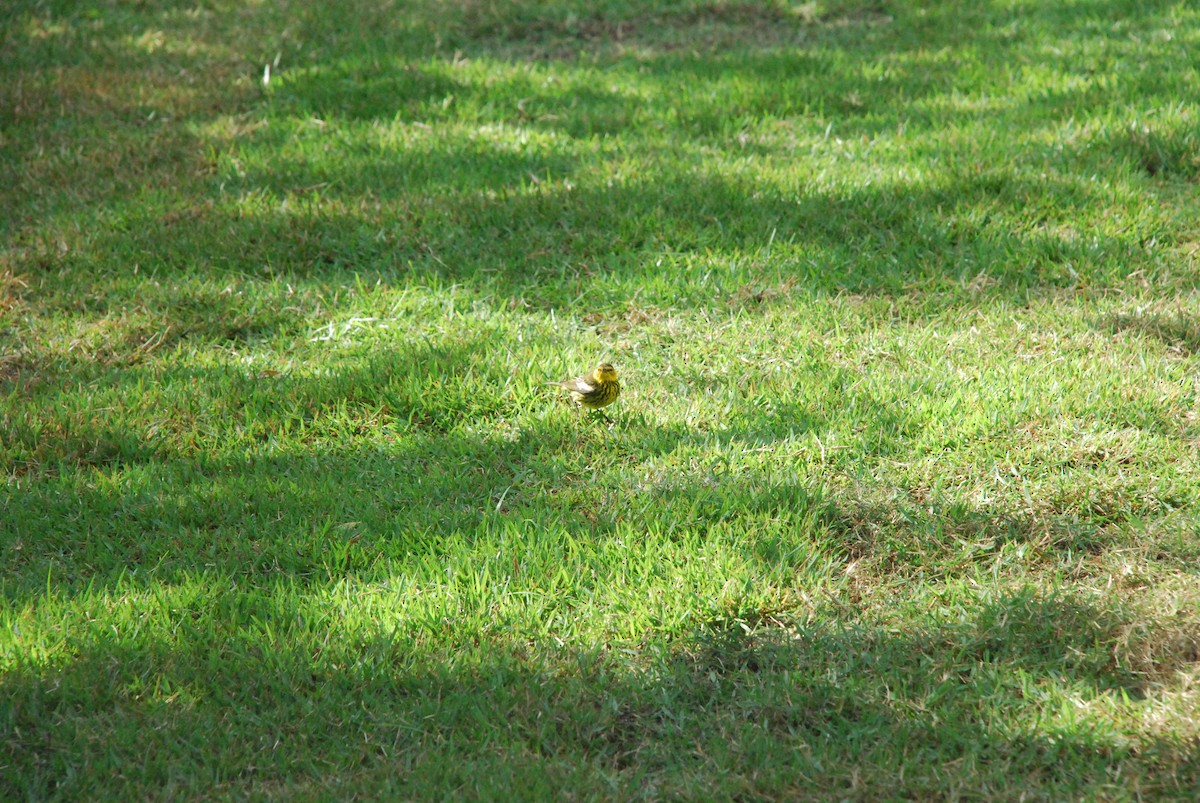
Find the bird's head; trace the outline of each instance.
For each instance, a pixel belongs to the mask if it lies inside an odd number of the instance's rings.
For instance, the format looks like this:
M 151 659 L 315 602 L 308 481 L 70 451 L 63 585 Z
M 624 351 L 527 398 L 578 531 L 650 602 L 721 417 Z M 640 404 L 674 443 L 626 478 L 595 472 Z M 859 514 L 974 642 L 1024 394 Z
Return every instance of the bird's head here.
M 596 368 L 594 374 L 595 379 L 601 382 L 609 382 L 617 380 L 617 373 L 614 368 L 610 363 L 601 363 Z

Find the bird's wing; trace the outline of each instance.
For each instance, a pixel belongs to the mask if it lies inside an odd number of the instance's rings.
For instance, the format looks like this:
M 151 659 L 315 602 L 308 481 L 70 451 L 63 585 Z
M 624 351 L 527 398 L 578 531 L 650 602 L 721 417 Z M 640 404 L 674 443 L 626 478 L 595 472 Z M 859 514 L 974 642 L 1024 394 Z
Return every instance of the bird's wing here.
M 561 383 L 561 386 L 567 390 L 582 393 L 590 393 L 596 388 L 582 377 L 576 377 Z

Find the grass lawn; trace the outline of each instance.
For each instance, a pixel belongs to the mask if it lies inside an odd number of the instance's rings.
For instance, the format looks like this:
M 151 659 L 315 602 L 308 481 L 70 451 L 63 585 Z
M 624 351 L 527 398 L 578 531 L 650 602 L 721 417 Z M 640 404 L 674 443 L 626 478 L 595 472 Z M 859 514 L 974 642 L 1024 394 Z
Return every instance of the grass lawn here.
M 1188 800 L 1200 795 L 1200 7 L 1183 0 L 817 0 L 486 0 L 304 2 L 15 0 L 0 30 L 0 799 L 1017 799 Z M 577 414 L 547 385 L 603 361 L 616 365 L 624 393 L 604 418 Z

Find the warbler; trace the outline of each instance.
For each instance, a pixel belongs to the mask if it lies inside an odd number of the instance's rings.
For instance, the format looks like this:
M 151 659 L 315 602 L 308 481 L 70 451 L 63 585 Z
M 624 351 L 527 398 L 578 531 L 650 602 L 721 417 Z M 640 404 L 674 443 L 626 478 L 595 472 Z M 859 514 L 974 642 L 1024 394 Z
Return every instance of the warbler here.
M 616 370 L 608 363 L 600 363 L 591 374 L 551 383 L 569 392 L 573 401 L 577 404 L 590 409 L 597 409 L 607 406 L 616 400 L 621 392 Z

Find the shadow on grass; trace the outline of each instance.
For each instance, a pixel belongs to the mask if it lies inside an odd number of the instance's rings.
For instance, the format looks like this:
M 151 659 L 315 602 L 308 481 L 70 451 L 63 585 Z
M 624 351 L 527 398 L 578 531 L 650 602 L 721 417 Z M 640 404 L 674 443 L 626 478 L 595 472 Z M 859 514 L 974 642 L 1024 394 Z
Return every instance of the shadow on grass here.
M 549 396 L 531 402 L 550 409 L 532 423 L 513 426 L 504 399 L 479 404 L 471 388 L 451 389 L 436 403 L 389 380 L 387 360 L 319 382 L 239 377 L 227 392 L 189 399 L 191 426 L 173 433 L 129 410 L 101 424 L 89 408 L 9 431 L 9 448 L 25 449 L 26 472 L 10 484 L 4 503 L 7 538 L 0 546 L 5 596 L 16 605 L 111 590 L 131 580 L 138 586 L 173 585 L 208 576 L 270 586 L 277 578 L 316 588 L 341 581 L 386 582 L 398 572 L 431 572 L 425 560 L 464 554 L 504 536 L 553 544 L 564 538 L 591 545 L 647 538 L 666 544 L 733 544 L 746 565 L 789 586 L 812 574 L 849 563 L 893 579 L 958 577 L 992 564 L 1012 546 L 1022 547 L 1022 565 L 1055 560 L 1064 552 L 1097 553 L 1114 544 L 1100 512 L 1074 508 L 1026 513 L 976 509 L 962 502 L 916 497 L 900 488 L 868 500 L 861 489 L 830 491 L 815 477 L 828 475 L 815 449 L 776 468 L 731 471 L 746 453 L 829 423 L 744 415 L 716 432 L 617 414 L 613 425 L 577 416 Z M 865 432 L 856 452 L 865 460 L 907 449 L 902 420 L 890 437 Z
M 995 113 L 934 108 L 954 101 L 960 65 L 935 55 L 950 46 L 1002 53 L 1050 30 L 1070 52 L 1118 21 L 1132 31 L 1166 23 L 1170 3 L 1126 5 L 1096 2 L 1066 14 L 1040 8 L 1000 26 L 1003 8 L 894 14 L 874 3 L 839 3 L 811 19 L 771 4 L 706 3 L 596 12 L 578 3 L 437 6 L 388 25 L 386 11 L 362 7 L 361 19 L 341 27 L 313 12 L 301 11 L 295 25 L 311 50 L 297 50 L 294 70 L 269 100 L 239 90 L 239 106 L 266 117 L 266 127 L 227 121 L 230 132 L 167 125 L 162 153 L 135 165 L 143 140 L 120 138 L 98 184 L 28 174 L 34 200 L 63 192 L 69 219 L 81 202 L 105 218 L 74 251 L 31 246 L 16 262 L 39 279 L 37 294 L 83 281 L 104 296 L 133 264 L 164 278 L 226 275 L 345 282 L 356 273 L 389 281 L 437 277 L 547 306 L 616 303 L 633 296 L 693 305 L 712 302 L 711 289 L 698 281 L 715 263 L 727 262 L 727 294 L 747 285 L 784 282 L 813 290 L 900 292 L 968 283 L 983 273 L 998 293 L 1018 296 L 1030 287 L 1111 283 L 1154 262 L 1134 237 L 1109 234 L 1088 213 L 1112 203 L 1105 187 L 1045 173 L 1046 162 L 1123 164 L 1155 175 L 1194 175 L 1195 139 L 1173 122 L 1103 141 L 1065 142 L 1050 155 L 1029 144 L 1030 174 L 985 166 L 990 157 L 964 142 L 938 152 L 936 179 L 879 181 L 834 190 L 779 185 L 713 164 L 713 148 L 735 161 L 743 148 L 767 160 L 795 158 L 797 140 L 827 157 L 889 165 L 867 145 L 875 132 L 987 118 L 1001 131 L 1026 131 L 1031 107 L 1044 110 L 1039 126 L 1060 126 L 1064 109 L 1115 102 L 1089 84 L 1009 104 Z M 562 81 L 511 68 L 550 41 L 552 50 L 600 40 L 631 47 L 610 55 L 613 80 L 602 80 L 575 62 L 554 60 Z M 651 162 L 620 182 L 597 182 L 587 176 L 606 137 L 620 138 Z M 392 141 L 363 129 L 399 121 L 419 126 L 462 124 L 450 142 Z M 146 111 L 127 97 L 91 111 L 85 99 L 104 95 L 91 85 L 79 89 L 81 132 L 98 115 L 134 118 Z M 480 78 L 428 43 L 441 38 L 503 68 L 494 80 Z M 738 38 L 735 54 L 668 46 L 671 38 L 707 37 L 713 24 Z M 310 137 L 311 150 L 285 154 L 309 123 L 318 115 L 330 117 L 331 135 Z M 189 151 L 189 180 L 175 183 L 161 168 Z M 228 109 L 189 101 L 187 119 L 218 118 Z M 779 137 L 760 143 L 756 124 L 780 121 Z M 814 139 L 829 121 L 847 143 Z M 1169 54 L 1139 53 L 1139 64 L 1169 60 Z M 204 68 L 206 57 L 179 58 L 184 67 Z M 55 214 L 49 207 L 30 217 L 41 226 Z M 365 20 L 366 43 L 348 34 Z M 760 44 L 763 29 L 789 32 Z M 167 13 L 159 22 L 174 31 L 180 22 Z M 60 164 L 67 177 L 84 162 Z M 516 142 L 530 132 L 548 142 Z
M 585 300 L 596 309 L 620 308 L 634 294 L 644 303 L 697 306 L 735 303 L 746 288 L 803 288 L 819 292 L 909 292 L 914 286 L 937 290 L 979 285 L 1020 299 L 1029 288 L 1115 282 L 1152 259 L 1140 245 L 1115 236 L 1083 235 L 1072 220 L 1094 207 L 1094 191 L 1065 179 L 1032 181 L 1000 173 L 958 174 L 941 183 L 830 190 L 786 188 L 699 170 L 684 174 L 668 170 L 604 188 L 553 182 L 531 189 L 480 193 L 452 187 L 471 178 L 453 178 L 454 153 L 443 155 L 449 174 L 428 163 L 422 169 L 427 176 L 450 175 L 446 184 L 431 194 L 406 195 L 405 184 L 371 177 L 400 167 L 377 167 L 372 173 L 336 175 L 325 199 L 290 197 L 282 184 L 250 213 L 203 207 L 183 227 L 157 217 L 133 220 L 128 232 L 105 236 L 92 253 L 71 258 L 75 268 L 98 276 L 114 251 L 145 257 L 162 283 L 206 273 L 304 281 L 361 276 L 369 282 L 443 281 L 537 307 L 562 308 Z M 371 194 L 396 213 L 384 219 L 374 212 L 349 208 L 362 192 Z M 298 176 L 294 168 L 284 184 L 318 184 L 331 177 L 324 169 Z M 517 160 L 509 178 L 527 186 L 527 161 Z M 346 199 L 334 212 L 327 198 Z M 509 179 L 489 172 L 500 187 Z
M 984 509 L 910 490 L 854 486 L 833 492 L 819 479 L 854 470 L 804 437 L 841 426 L 782 398 L 737 405 L 714 421 L 661 424 L 653 414 L 618 407 L 611 427 L 591 416 L 577 416 L 546 388 L 533 387 L 493 359 L 495 344 L 485 330 L 446 346 L 418 340 L 349 350 L 312 375 L 268 372 L 231 356 L 224 365 L 200 369 L 134 365 L 99 370 L 88 361 L 10 387 L 0 427 L 9 482 L 3 501 L 8 540 L 0 544 L 4 591 L 10 600 L 35 600 L 47 590 L 68 595 L 116 586 L 127 573 L 150 583 L 177 583 L 199 574 L 266 582 L 276 576 L 320 584 L 346 577 L 379 581 L 414 558 L 511 528 L 534 533 L 552 530 L 591 542 L 649 534 L 669 542 L 745 531 L 745 555 L 764 569 L 824 561 L 865 563 L 894 578 L 953 574 L 986 564 L 1009 545 L 1030 545 L 1029 560 L 1052 559 L 1056 551 L 1099 552 L 1110 545 L 1102 527 L 1127 524 L 1131 516 L 1161 517 L 1134 500 L 1069 496 L 1037 512 Z M 866 462 L 910 453 L 921 432 L 900 407 L 880 403 L 861 385 L 835 388 L 846 414 L 873 423 L 838 446 Z M 781 440 L 796 443 L 796 452 L 754 468 L 753 452 L 770 452 Z M 729 377 L 683 378 L 698 391 L 728 394 Z
M 268 373 L 234 358 L 221 367 L 165 369 L 154 365 L 98 369 L 90 362 L 62 366 L 58 373 L 15 382 L 0 420 L 8 482 L 5 500 L 7 540 L 0 545 L 5 593 L 11 600 L 35 598 L 48 589 L 68 594 L 110 587 L 127 575 L 173 584 L 198 574 L 242 577 L 257 583 L 278 576 L 322 584 L 342 577 L 383 578 L 415 557 L 512 527 L 531 532 L 567 532 L 586 541 L 648 532 L 669 541 L 732 527 L 757 532 L 763 543 L 746 543 L 747 553 L 766 564 L 782 558 L 804 563 L 819 510 L 827 529 L 841 517 L 796 463 L 771 474 L 728 472 L 742 455 L 831 425 L 783 400 L 732 411 L 719 422 L 659 423 L 653 416 L 618 409 L 613 425 L 575 414 L 547 389 L 530 387 L 493 359 L 494 343 L 484 331 L 448 347 L 417 341 L 349 352 L 316 375 Z M 877 422 L 857 445 L 865 454 L 885 455 L 905 450 L 914 430 L 900 411 L 880 404 L 861 389 L 845 389 L 847 407 Z
M 171 642 L 86 625 L 70 633 L 71 657 L 54 665 L 27 665 L 7 671 L 2 681 L 5 764 L 0 789 L 12 798 L 154 789 L 176 794 L 393 794 L 423 797 L 453 789 L 472 797 L 588 789 L 628 800 L 652 788 L 661 796 L 927 797 L 950 789 L 1080 799 L 1136 788 L 1175 797 L 1200 784 L 1200 757 L 1194 743 L 1172 735 L 1127 737 L 1100 712 L 1116 708 L 1135 721 L 1175 685 L 1176 673 L 1196 660 L 1197 633 L 1164 633 L 1117 603 L 1021 590 L 966 602 L 952 613 L 924 613 L 902 631 L 873 622 L 813 616 L 799 625 L 751 612 L 703 624 L 690 636 L 617 652 L 604 644 L 554 646 L 496 633 L 439 651 L 394 623 L 381 628 L 392 636 L 347 633 L 336 619 L 237 587 L 200 593 L 195 605 L 171 611 Z M 227 633 L 227 641 L 212 643 L 209 632 Z
M 422 633 L 454 622 L 380 622 L 354 631 L 317 615 L 307 593 L 342 582 L 371 585 L 505 524 L 565 530 L 594 541 L 647 528 L 697 535 L 734 523 L 755 528 L 747 550 L 766 566 L 791 553 L 778 532 L 830 534 L 834 559 L 894 553 L 892 573 L 947 554 L 957 540 L 1037 540 L 1018 517 L 957 508 L 914 526 L 909 508 L 832 500 L 798 476 L 731 483 L 716 468 L 636 490 L 604 477 L 615 466 L 711 442 L 769 442 L 792 428 L 819 430 L 824 422 L 751 414 L 730 432 L 697 434 L 678 427 L 632 426 L 615 446 L 566 417 L 507 432 L 504 401 L 481 400 L 462 383 L 431 400 L 415 385 L 393 384 L 390 357 L 326 381 L 242 375 L 218 393 L 219 374 L 176 375 L 165 380 L 197 387 L 185 427 L 147 441 L 149 407 L 97 422 L 93 408 L 53 413 L 61 429 L 5 429 L 40 462 L 60 461 L 63 472 L 33 478 L 4 497 L 4 595 L 14 603 L 196 583 L 195 597 L 164 613 L 171 639 L 89 622 L 67 622 L 51 664 L 23 657 L 0 678 L 5 754 L 0 797 L 91 794 L 111 776 L 173 794 L 346 793 L 365 786 L 415 797 L 432 789 L 491 792 L 613 788 L 613 795 L 796 794 L 931 796 L 957 787 L 1004 794 L 1016 776 L 1047 797 L 1105 796 L 1129 784 L 1182 796 L 1200 780 L 1196 747 L 1164 735 L 1131 742 L 1091 720 L 1070 720 L 1076 701 L 1150 706 L 1175 669 L 1196 661 L 1194 634 L 1164 639 L 1153 622 L 1108 601 L 1010 594 L 915 618 L 915 632 L 846 615 L 787 622 L 786 612 L 735 609 L 683 632 L 652 633 L 633 655 L 596 643 L 554 648 L 524 637 L 459 629 L 452 640 Z M 607 188 L 580 181 L 586 156 L 507 152 L 480 142 L 309 165 L 270 158 L 230 188 L 263 194 L 248 213 L 231 213 L 208 178 L 171 191 L 169 156 L 227 147 L 237 139 L 173 132 L 145 171 L 127 176 L 142 140 L 120 137 L 100 182 L 73 188 L 87 160 L 67 160 L 40 199 L 116 208 L 121 228 L 97 234 L 90 253 L 47 252 L 22 266 L 90 315 L 118 281 L 137 285 L 124 266 L 153 261 L 163 280 L 229 272 L 344 281 L 356 271 L 385 278 L 440 277 L 558 306 L 611 275 L 685 303 L 711 303 L 707 290 L 687 294 L 686 258 L 661 271 L 654 257 L 718 254 L 752 263 L 729 277 L 731 295 L 748 283 L 796 280 L 816 289 L 892 290 L 928 280 L 960 281 L 999 264 L 1004 290 L 1074 281 L 1064 264 L 1095 264 L 1097 282 L 1138 267 L 1138 250 L 1126 240 L 1069 236 L 1054 228 L 1103 200 L 1087 186 L 963 168 L 939 182 L 814 192 L 683 167 L 666 167 Z M 750 58 L 740 77 L 754 84 L 801 72 L 810 91 L 777 106 L 770 91 L 700 104 L 673 129 L 671 145 L 698 149 L 733 131 L 737 115 L 787 115 L 819 106 L 859 134 L 899 121 L 898 106 L 873 93 L 852 98 L 865 69 L 889 46 L 886 35 L 838 52 L 836 75 L 811 76 L 831 62 L 807 52 Z M 301 27 L 341 66 L 292 85 L 294 109 L 388 123 L 398 111 L 438 123 L 443 92 L 485 105 L 487 89 L 412 68 L 393 74 L 353 60 L 362 44 L 305 13 Z M 530 101 L 490 119 L 572 137 L 615 133 L 638 122 L 622 95 L 597 88 L 568 98 L 528 83 Z M 184 337 L 235 341 L 296 324 L 200 294 L 162 308 L 164 324 Z M 524 3 L 467 32 L 476 48 L 500 54 L 527 30 L 526 17 L 554 13 L 549 37 L 631 38 L 625 23 L 569 19 L 578 3 L 545 9 Z M 662 52 L 643 64 L 661 93 L 685 83 L 716 86 L 728 62 Z M 1169 140 L 1115 140 L 1110 147 L 1139 156 L 1145 173 L 1188 176 L 1192 141 L 1174 133 Z M 100 87 L 77 86 L 82 142 L 98 120 L 148 118 L 132 99 L 91 109 Z M 475 367 L 488 382 L 504 383 L 465 353 L 412 354 L 417 382 Z M 925 42 L 908 28 L 909 48 L 980 42 L 997 31 L 957 23 Z M 915 86 L 916 100 L 937 99 L 955 73 L 946 65 Z M 231 105 L 180 107 L 199 117 L 260 109 L 249 91 Z M 168 196 L 170 208 L 146 215 L 139 207 L 147 183 Z M 116 393 L 162 377 L 128 367 L 116 378 Z M 1117 18 L 1120 4 L 1091 2 L 1088 19 Z M 283 141 L 265 133 L 242 144 L 269 153 Z M 1191 344 L 1168 326 L 1126 326 Z M 755 262 L 773 240 L 783 260 Z M 136 352 L 142 332 L 130 332 L 119 350 Z M 462 428 L 465 419 L 495 427 L 483 433 Z M 60 135 L 53 143 L 70 155 L 74 139 Z M 98 393 L 111 374 L 87 375 Z M 48 176 L 21 173 L 27 190 Z M 887 92 L 915 85 L 887 78 Z
M 648 465 L 657 457 L 712 441 L 677 429 L 660 429 L 637 436 L 609 433 L 598 438 L 567 422 L 517 434 L 513 440 L 462 435 L 409 436 L 399 445 L 321 453 L 190 459 L 134 455 L 66 472 L 60 477 L 25 481 L 26 488 L 6 502 L 8 538 L 3 545 L 5 595 L 14 602 L 95 592 L 137 578 L 137 584 L 176 584 L 198 576 L 237 578 L 257 586 L 279 578 L 320 586 L 346 578 L 375 583 L 409 567 L 424 574 L 423 557 L 457 553 L 505 532 L 566 534 L 582 544 L 641 537 L 703 545 L 751 532 L 737 550 L 764 572 L 853 563 L 896 580 L 920 577 L 924 583 L 989 566 L 1012 544 L 1029 548 L 1021 562 L 1054 561 L 1062 552 L 1096 553 L 1115 545 L 1114 536 L 1072 510 L 1053 516 L 974 510 L 962 504 L 918 505 L 903 495 L 873 504 L 805 482 L 803 476 L 725 475 L 721 463 L 662 471 L 654 482 L 631 482 L 628 474 L 609 474 L 619 464 Z
M 1193 317 L 1177 312 L 1170 314 L 1150 312 L 1142 314 L 1116 314 L 1109 316 L 1098 323 L 1098 327 L 1117 333 L 1128 332 L 1160 342 L 1170 350 L 1182 355 L 1194 355 L 1200 352 L 1200 322 Z

